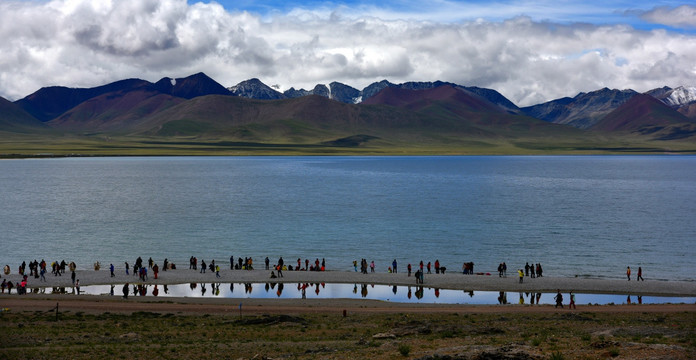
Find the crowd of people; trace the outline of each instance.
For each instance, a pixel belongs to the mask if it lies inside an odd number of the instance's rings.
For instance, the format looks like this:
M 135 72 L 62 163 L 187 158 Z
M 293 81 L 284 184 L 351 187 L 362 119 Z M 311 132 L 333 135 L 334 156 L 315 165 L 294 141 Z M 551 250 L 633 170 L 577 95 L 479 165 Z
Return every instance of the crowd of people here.
M 49 264 L 44 259 L 40 261 L 22 262 L 18 268 L 18 272 L 21 276 L 21 281 L 14 282 L 3 279 L 0 285 L 0 291 L 11 293 L 14 287 L 17 294 L 26 293 L 29 278 L 33 277 L 42 282 L 46 281 L 45 275 L 50 267 L 52 276 L 62 276 L 69 269 L 74 292 L 79 294 L 80 282 L 76 275 L 77 267 L 75 262 L 54 261 Z M 297 258 L 296 265 L 286 264 L 281 256 L 272 266 L 269 258 L 265 257 L 264 261 L 266 270 L 271 270 L 271 278 L 283 278 L 283 271 L 326 271 L 326 260 L 317 258 L 312 262 L 308 259 Z M 161 267 L 150 257 L 146 265 L 142 257 L 137 257 L 132 266 L 128 262 L 124 262 L 126 275 L 138 276 L 141 283 L 149 280 L 148 273 L 150 268 L 155 279 L 159 279 L 159 271 L 176 270 L 176 265 L 165 258 Z M 447 269 L 437 258 L 434 262 L 420 260 L 413 274 L 417 284 L 424 284 L 424 274 L 432 274 L 433 269 L 436 274 L 445 274 Z M 199 262 L 197 256 L 190 256 L 189 270 L 199 270 L 203 274 L 207 270 L 215 274 L 216 278 L 220 278 L 220 265 L 213 260 L 207 265 L 204 259 Z M 543 269 L 540 263 L 527 263 L 517 271 L 519 278 L 521 284 L 524 277 L 538 278 L 543 276 Z M 236 257 L 230 256 L 230 270 L 254 270 L 254 261 L 252 257 Z M 358 265 L 362 274 L 375 273 L 376 266 L 374 260 L 369 261 L 363 257 L 360 261 L 353 260 L 354 271 L 358 272 Z M 462 274 L 468 275 L 475 274 L 491 274 L 474 272 L 474 262 L 464 262 L 462 266 Z M 507 277 L 507 265 L 504 261 L 498 265 L 498 277 Z M 398 262 L 395 258 L 387 269 L 387 273 L 398 273 Z M 137 294 L 147 290 L 135 284 L 132 293 Z M 128 296 L 130 284 L 126 283 L 123 287 L 124 299 Z M 406 267 L 408 277 L 412 276 L 413 266 L 409 262 Z M 115 267 L 112 262 L 109 267 L 110 277 L 115 277 Z M 641 266 L 637 272 L 637 280 L 643 280 Z M 631 281 L 631 268 L 627 267 L 626 276 Z M 10 268 L 7 264 L 4 269 L 5 276 L 10 274 Z M 100 265 L 97 261 L 94 265 L 94 270 L 99 270 Z M 570 303 L 574 305 L 572 292 Z M 560 300 L 558 306 L 563 306 Z

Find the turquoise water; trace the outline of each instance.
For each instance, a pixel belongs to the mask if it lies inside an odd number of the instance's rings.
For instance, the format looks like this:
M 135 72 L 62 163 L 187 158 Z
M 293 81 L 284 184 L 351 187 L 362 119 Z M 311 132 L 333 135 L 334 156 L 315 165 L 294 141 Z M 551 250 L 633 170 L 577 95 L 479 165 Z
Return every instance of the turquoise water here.
M 352 270 L 352 260 L 375 260 L 378 271 L 385 271 L 395 258 L 403 272 L 407 263 L 438 260 L 451 271 L 460 270 L 464 261 L 474 261 L 475 271 L 493 272 L 502 260 L 512 269 L 540 261 L 547 276 L 623 277 L 626 266 L 643 267 L 646 279 L 695 280 L 696 190 L 696 156 L 463 156 L 459 157 L 139 157 L 0 160 L 0 217 L 1 239 L 0 264 L 9 264 L 13 270 L 25 259 L 76 261 L 79 268 L 89 268 L 93 262 L 121 264 L 140 256 L 161 262 L 164 258 L 186 267 L 189 256 L 225 263 L 231 256 L 253 257 L 258 265 L 266 255 L 275 260 L 282 255 L 287 263 L 294 264 L 297 258 L 325 259 L 329 270 Z

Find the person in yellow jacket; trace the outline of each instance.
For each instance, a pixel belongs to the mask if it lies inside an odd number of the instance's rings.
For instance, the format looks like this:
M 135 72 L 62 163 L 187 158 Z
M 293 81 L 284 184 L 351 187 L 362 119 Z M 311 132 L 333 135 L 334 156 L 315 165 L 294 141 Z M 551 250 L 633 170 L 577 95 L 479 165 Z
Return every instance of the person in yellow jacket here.
M 631 270 L 629 265 L 627 268 L 626 274 L 627 274 L 628 281 L 630 281 L 631 277 Z
M 519 283 L 523 283 L 524 273 L 525 272 L 521 269 L 518 270 L 519 279 Z

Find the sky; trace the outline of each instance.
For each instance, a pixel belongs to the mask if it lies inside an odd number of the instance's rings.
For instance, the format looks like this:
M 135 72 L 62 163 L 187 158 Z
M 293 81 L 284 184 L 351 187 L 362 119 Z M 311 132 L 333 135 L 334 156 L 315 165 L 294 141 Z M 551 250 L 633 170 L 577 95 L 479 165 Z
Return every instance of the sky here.
M 0 97 L 15 101 L 47 86 L 92 87 L 127 78 L 138 78 L 154 82 L 164 77 L 181 78 L 203 71 L 226 88 L 253 77 L 282 91 L 291 87 L 308 89 L 335 81 L 361 89 L 373 82 L 386 79 L 394 83 L 437 80 L 495 89 L 521 107 L 603 88 L 632 89 L 642 92 L 659 87 L 696 86 L 696 4 L 682 1 L 566 0 L 515 1 L 401 0 L 365 1 L 361 0 L 335 1 L 306 0 L 268 1 L 236 0 L 201 1 L 187 0 L 0 0 Z

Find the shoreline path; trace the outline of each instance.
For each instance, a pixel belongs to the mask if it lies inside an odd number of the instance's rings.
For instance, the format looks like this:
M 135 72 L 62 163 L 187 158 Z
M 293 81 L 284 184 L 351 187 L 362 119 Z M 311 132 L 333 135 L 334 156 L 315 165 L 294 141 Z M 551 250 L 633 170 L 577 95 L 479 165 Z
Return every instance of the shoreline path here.
M 646 281 L 567 277 L 547 277 L 535 278 L 525 277 L 523 283 L 519 283 L 518 277 L 510 275 L 500 278 L 497 274 L 485 275 L 467 275 L 452 272 L 444 274 L 426 274 L 423 286 L 432 288 L 473 291 L 540 292 L 567 292 L 599 294 L 623 294 L 653 296 L 696 297 L 696 282 L 688 281 L 662 281 L 646 279 Z M 127 282 L 133 284 L 143 283 L 165 285 L 196 283 L 265 283 L 269 282 L 294 284 L 301 283 L 323 283 L 368 284 L 416 286 L 414 275 L 409 277 L 406 272 L 396 273 L 376 273 L 362 274 L 358 272 L 342 271 L 283 271 L 284 277 L 280 278 L 270 279 L 270 270 L 220 270 L 220 279 L 212 272 L 201 273 L 197 270 L 181 269 L 160 271 L 155 281 L 152 269 L 148 269 L 148 280 L 142 283 L 137 275 L 126 275 L 123 269 L 116 270 L 114 278 L 110 276 L 110 271 L 103 268 L 99 271 L 89 270 L 77 270 L 76 277 L 80 282 L 81 286 L 94 285 L 123 284 Z M 62 276 L 55 276 L 49 272 L 45 275 L 46 281 L 41 281 L 32 276 L 28 277 L 28 288 L 55 287 L 72 287 L 71 272 L 67 270 Z M 8 275 L 2 274 L 2 278 L 16 283 L 21 281 L 21 276 L 16 273 Z

